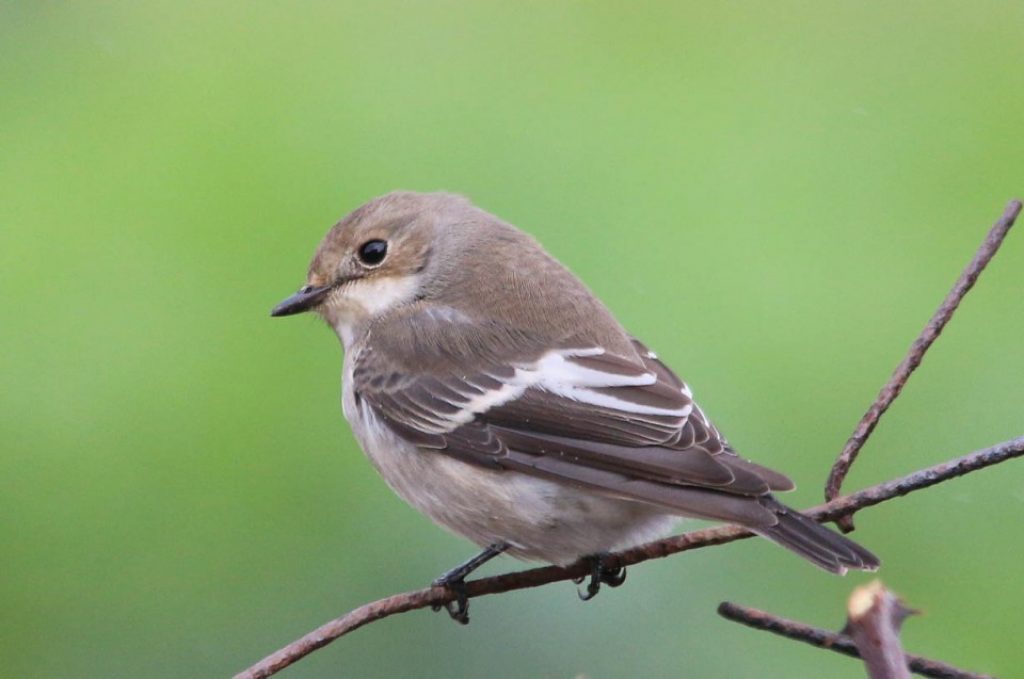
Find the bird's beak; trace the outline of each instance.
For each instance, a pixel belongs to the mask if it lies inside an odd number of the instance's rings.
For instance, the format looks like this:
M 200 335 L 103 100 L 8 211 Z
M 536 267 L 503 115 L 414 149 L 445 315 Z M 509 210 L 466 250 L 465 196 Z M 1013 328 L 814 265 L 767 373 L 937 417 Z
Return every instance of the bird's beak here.
M 292 315 L 308 311 L 320 304 L 333 288 L 332 285 L 317 287 L 306 285 L 297 292 L 284 300 L 272 309 L 271 316 L 276 317 Z

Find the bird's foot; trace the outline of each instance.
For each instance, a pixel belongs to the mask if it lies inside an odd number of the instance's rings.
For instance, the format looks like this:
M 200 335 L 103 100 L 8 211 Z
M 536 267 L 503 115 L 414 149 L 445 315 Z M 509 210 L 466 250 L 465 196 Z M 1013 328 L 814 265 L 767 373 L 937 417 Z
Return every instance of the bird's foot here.
M 433 582 L 433 586 L 442 586 L 446 588 L 455 595 L 455 599 L 441 604 L 432 604 L 432 610 L 436 612 L 444 607 L 451 618 L 460 624 L 466 625 L 470 622 L 468 614 L 469 604 L 465 580 L 462 578 L 448 579 L 443 575 Z
M 509 546 L 505 543 L 496 543 L 489 546 L 480 553 L 463 563 L 447 571 L 433 581 L 432 585 L 445 587 L 455 595 L 455 600 L 431 606 L 436 613 L 443 606 L 447 611 L 452 619 L 464 625 L 469 623 L 468 609 L 469 603 L 465 580 L 467 576 L 484 563 L 505 551 Z
M 607 555 L 599 554 L 585 559 L 590 562 L 591 571 L 589 575 L 590 579 L 585 592 L 578 589 L 578 595 L 581 600 L 588 601 L 598 594 L 603 583 L 611 587 L 617 587 L 623 584 L 626 578 L 626 570 L 624 566 L 610 568 L 607 563 Z M 581 576 L 573 580 L 577 584 L 581 584 L 588 576 Z

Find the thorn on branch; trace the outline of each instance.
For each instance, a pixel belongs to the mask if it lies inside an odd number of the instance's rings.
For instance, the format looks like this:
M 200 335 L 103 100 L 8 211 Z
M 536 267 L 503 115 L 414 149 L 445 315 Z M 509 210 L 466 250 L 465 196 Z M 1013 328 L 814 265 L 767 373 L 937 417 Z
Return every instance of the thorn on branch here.
M 760 610 L 729 602 L 721 602 L 717 612 L 724 618 L 752 628 L 770 632 L 783 637 L 856 658 L 864 659 L 871 679 L 901 679 L 908 676 L 908 672 L 938 679 L 993 679 L 988 675 L 978 674 L 960 669 L 939 661 L 904 653 L 899 643 L 898 630 L 909 609 L 903 608 L 898 599 L 884 588 L 879 581 L 853 591 L 849 605 L 856 610 L 849 612 L 848 629 L 852 627 L 853 638 L 844 632 L 833 632 L 788 619 Z M 868 629 L 887 638 L 887 657 L 903 658 L 902 664 L 897 659 L 895 667 L 876 665 L 880 672 L 883 667 L 894 673 L 875 673 L 858 636 Z M 880 607 L 880 601 L 887 601 L 884 611 Z M 854 622 L 854 611 L 859 614 Z

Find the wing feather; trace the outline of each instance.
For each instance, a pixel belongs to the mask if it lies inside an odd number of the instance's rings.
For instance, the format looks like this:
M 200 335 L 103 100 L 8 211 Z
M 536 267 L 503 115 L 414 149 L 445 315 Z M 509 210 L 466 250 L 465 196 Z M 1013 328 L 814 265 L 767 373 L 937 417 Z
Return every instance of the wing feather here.
M 402 437 L 427 450 L 435 450 L 464 461 L 497 469 L 508 469 L 559 480 L 617 496 L 657 504 L 690 516 L 736 521 L 752 527 L 766 528 L 777 524 L 776 514 L 750 499 L 793 487 L 787 477 L 738 457 L 692 399 L 690 389 L 643 345 L 634 341 L 635 357 L 616 356 L 598 347 L 572 348 L 546 352 L 535 359 L 492 364 L 464 373 L 447 370 L 413 376 L 390 363 L 387 356 L 367 347 L 359 353 L 353 372 L 355 394 Z

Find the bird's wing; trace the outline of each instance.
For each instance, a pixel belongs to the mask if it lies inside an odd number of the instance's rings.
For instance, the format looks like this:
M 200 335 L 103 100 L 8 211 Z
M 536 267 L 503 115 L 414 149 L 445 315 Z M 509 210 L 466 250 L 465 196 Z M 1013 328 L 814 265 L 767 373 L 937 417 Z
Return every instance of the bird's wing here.
M 512 469 L 670 508 L 687 515 L 736 521 L 749 525 L 773 525 L 774 516 L 750 498 L 793 487 L 788 478 L 737 456 L 694 402 L 688 387 L 647 348 L 635 341 L 636 357 L 620 357 L 597 347 L 550 350 L 531 360 L 493 360 L 469 370 L 455 369 L 407 370 L 379 347 L 365 346 L 356 358 L 352 377 L 356 402 L 390 424 L 397 434 L 420 447 L 493 469 Z

